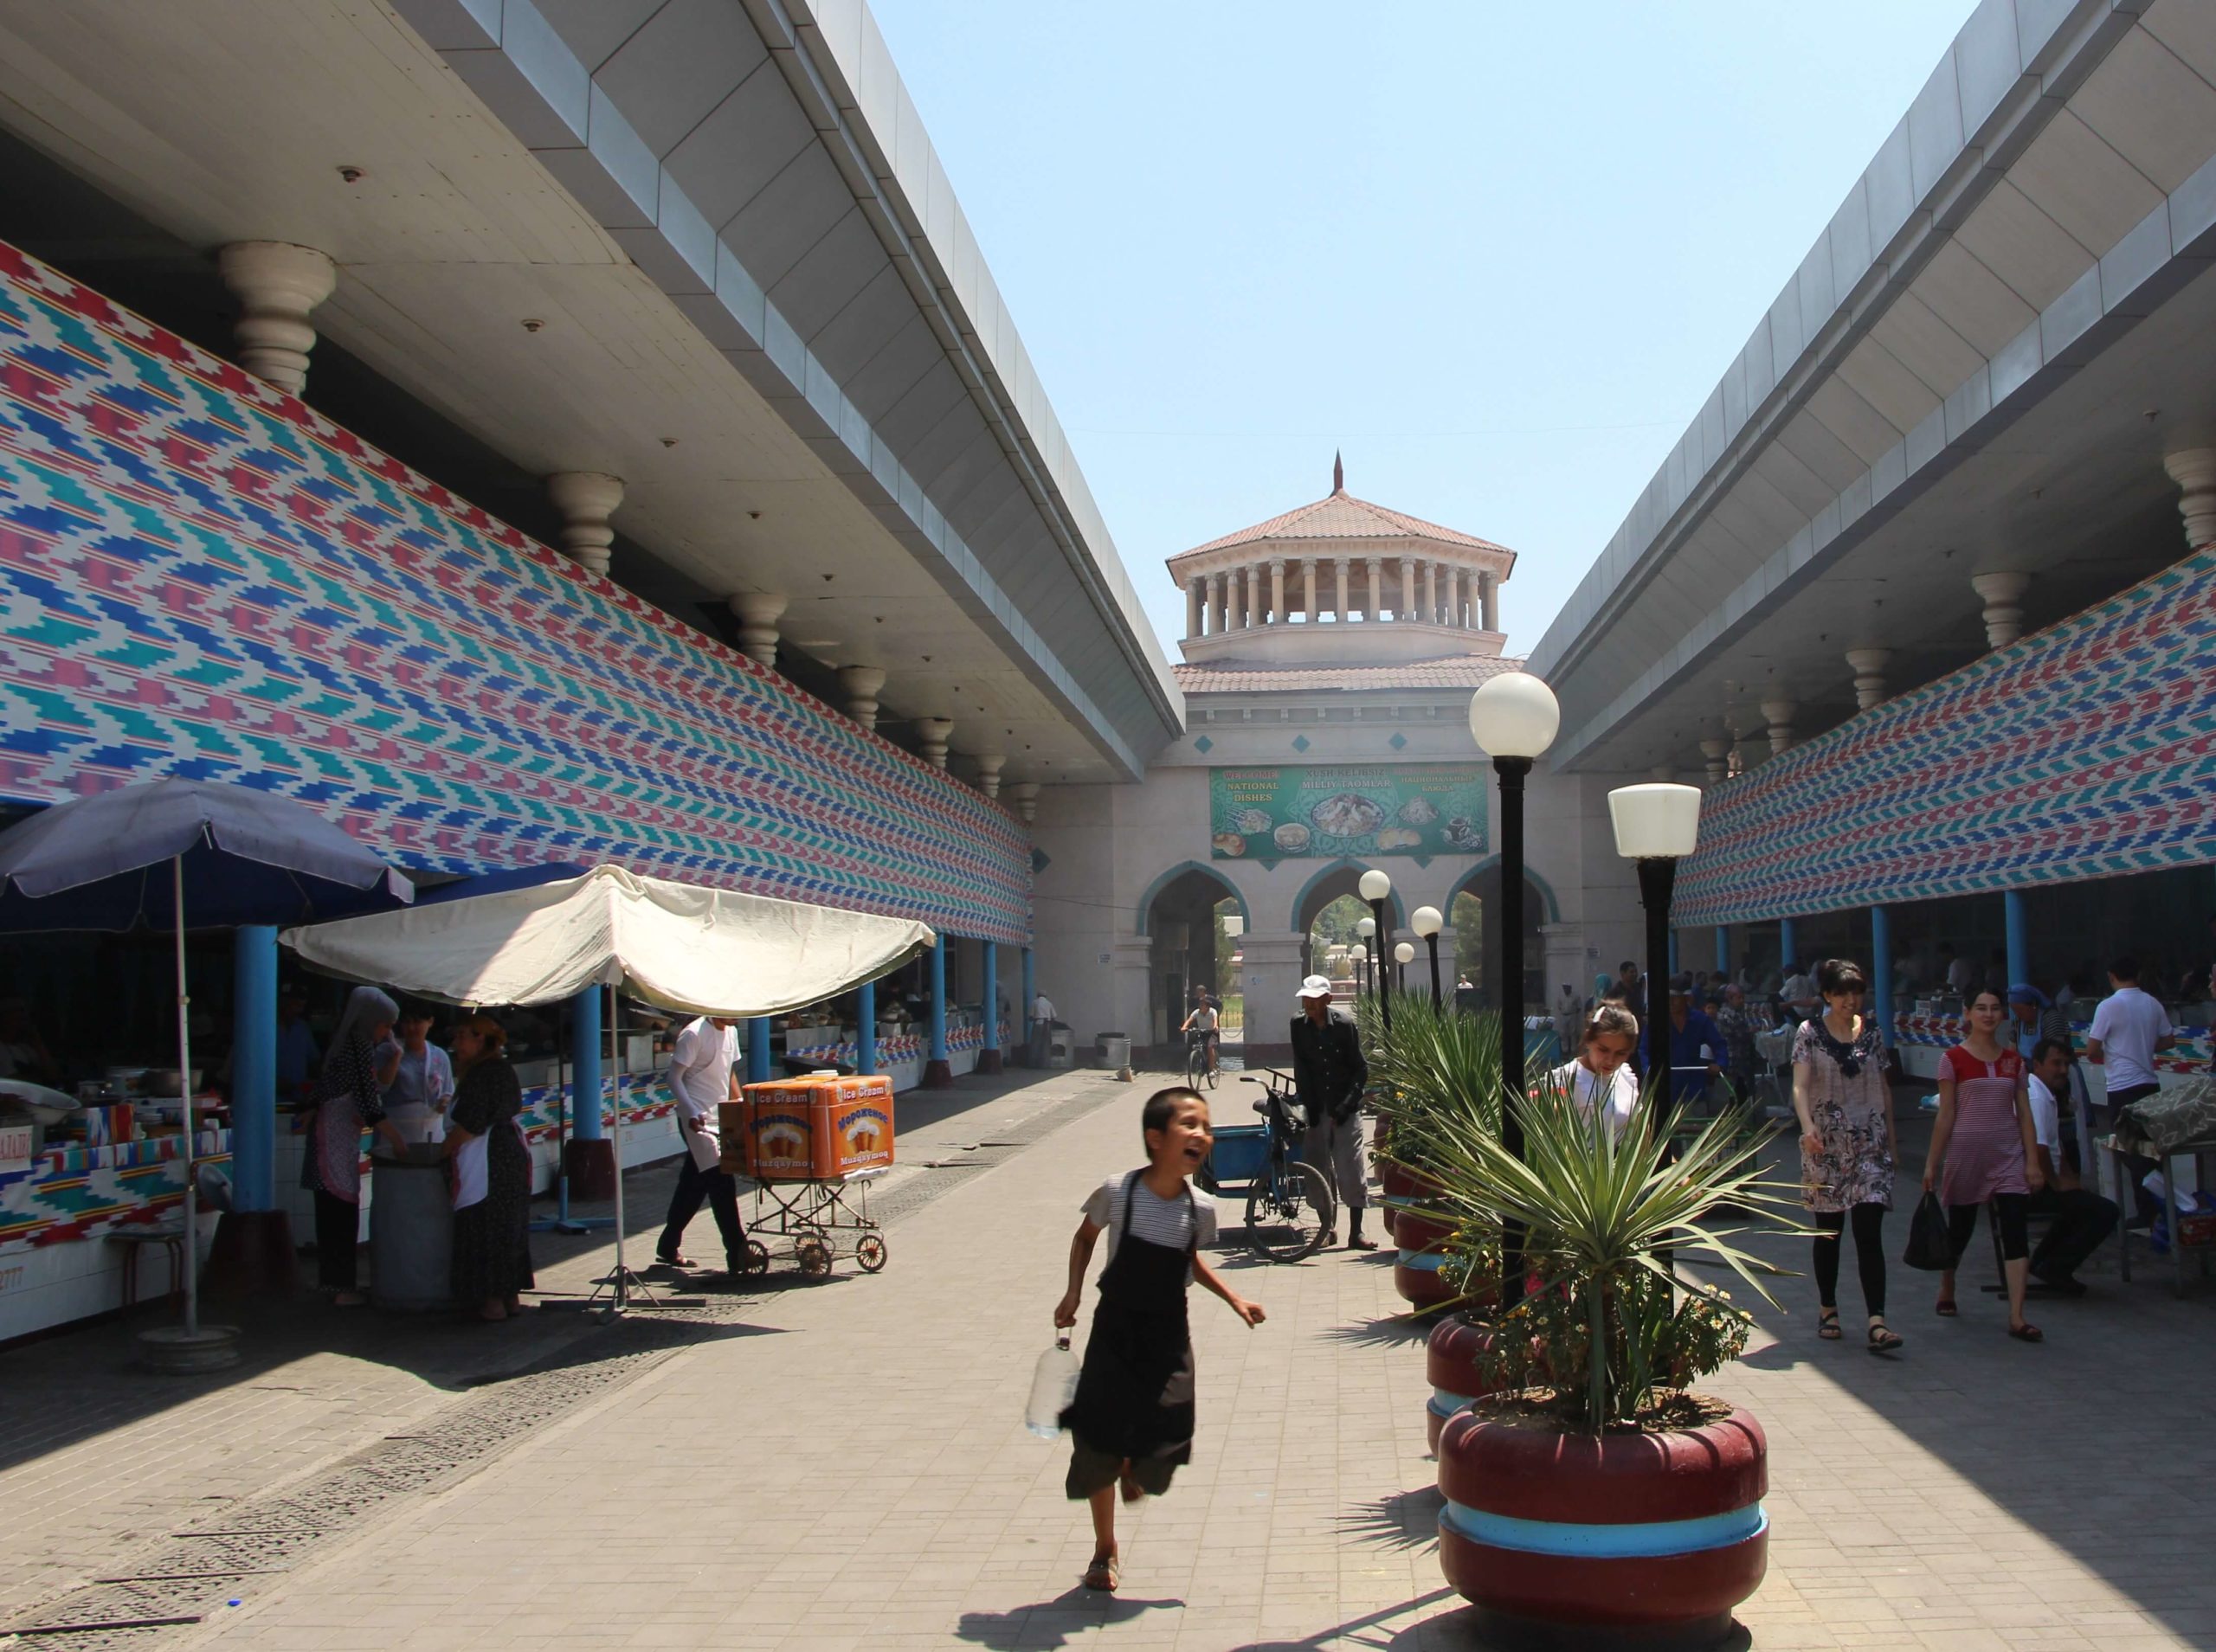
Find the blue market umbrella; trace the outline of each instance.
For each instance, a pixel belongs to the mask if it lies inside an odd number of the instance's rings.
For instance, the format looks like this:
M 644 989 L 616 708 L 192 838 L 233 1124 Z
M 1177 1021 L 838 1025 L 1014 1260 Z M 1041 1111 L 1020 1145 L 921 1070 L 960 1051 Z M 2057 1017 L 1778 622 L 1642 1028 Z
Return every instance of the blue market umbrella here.
M 175 933 L 178 1057 L 184 1147 L 184 1232 L 190 1257 L 197 1214 L 184 938 L 187 929 L 293 924 L 389 909 L 413 900 L 413 886 L 372 851 L 309 808 L 279 794 L 233 785 L 169 778 L 117 789 L 55 805 L 0 833 L 0 932 L 167 929 Z M 196 1260 L 185 1268 L 185 1342 L 199 1340 Z

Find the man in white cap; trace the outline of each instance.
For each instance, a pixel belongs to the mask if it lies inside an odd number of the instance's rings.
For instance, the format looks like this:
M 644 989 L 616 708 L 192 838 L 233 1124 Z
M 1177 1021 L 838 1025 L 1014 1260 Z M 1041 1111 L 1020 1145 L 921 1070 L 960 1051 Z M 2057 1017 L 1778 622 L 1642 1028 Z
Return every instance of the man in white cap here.
M 1349 1250 L 1370 1250 L 1378 1247 L 1361 1232 L 1365 1200 L 1359 1108 L 1368 1074 L 1355 1020 L 1331 1007 L 1331 982 L 1320 974 L 1305 977 L 1297 1000 L 1300 1012 L 1290 1026 L 1295 1094 L 1310 1122 L 1303 1145 L 1303 1161 L 1317 1168 L 1332 1186 L 1335 1198 L 1350 1213 Z

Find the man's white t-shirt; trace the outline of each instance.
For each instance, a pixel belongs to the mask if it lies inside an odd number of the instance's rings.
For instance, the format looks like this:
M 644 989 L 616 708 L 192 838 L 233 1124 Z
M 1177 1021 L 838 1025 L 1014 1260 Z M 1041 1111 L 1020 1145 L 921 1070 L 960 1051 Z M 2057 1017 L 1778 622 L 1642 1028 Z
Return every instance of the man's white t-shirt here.
M 1218 1012 L 1213 1005 L 1202 1006 L 1195 1011 L 1191 1019 L 1191 1030 L 1208 1033 L 1218 1030 L 1220 1018 Z
M 2061 1160 L 2058 1131 L 2058 1107 L 2056 1098 L 2037 1075 L 2027 1075 L 2027 1094 L 2038 1144 L 2046 1148 L 2054 1163 L 2059 1166 Z
M 1947 983 L 1951 991 L 1957 996 L 1966 996 L 1974 977 L 1974 967 L 1967 956 L 1957 956 L 1949 966 L 1947 973 Z
M 1110 1177 L 1084 1200 L 1083 1213 L 1090 1222 L 1106 1230 L 1105 1259 L 1112 1259 L 1123 1230 L 1125 1188 L 1131 1183 L 1130 1231 L 1141 1239 L 1180 1251 L 1212 1244 L 1218 1234 L 1218 1212 L 1214 1199 L 1195 1191 L 1182 1190 L 1171 1199 L 1163 1200 L 1143 1184 L 1143 1171 L 1131 1171 Z
M 2110 1092 L 2158 1082 L 2154 1064 L 2155 1042 L 2174 1032 L 2161 1002 L 2135 987 L 2123 987 L 2104 998 L 2095 1011 L 2090 1037 L 2102 1043 L 2106 1090 Z
M 1057 1019 L 1055 1008 L 1047 996 L 1042 993 L 1036 995 L 1033 1003 L 1032 1015 L 1034 1021 L 1051 1023 Z
M 1796 974 L 1784 980 L 1779 995 L 1788 1004 L 1800 1004 L 1816 1000 L 1820 996 L 1813 979 L 1805 974 Z
M 674 1042 L 668 1079 L 680 1117 L 702 1122 L 712 1128 L 718 1122 L 718 1106 L 730 1096 L 730 1074 L 738 1057 L 738 1026 L 718 1027 L 711 1019 L 701 1016 L 683 1026 Z
M 1553 1070 L 1550 1077 L 1568 1092 L 1581 1112 L 1589 1119 L 1598 1111 L 1605 1117 L 1611 1135 L 1619 1136 L 1633 1115 L 1639 1099 L 1637 1079 L 1628 1063 L 1620 1067 L 1605 1080 L 1576 1060 Z

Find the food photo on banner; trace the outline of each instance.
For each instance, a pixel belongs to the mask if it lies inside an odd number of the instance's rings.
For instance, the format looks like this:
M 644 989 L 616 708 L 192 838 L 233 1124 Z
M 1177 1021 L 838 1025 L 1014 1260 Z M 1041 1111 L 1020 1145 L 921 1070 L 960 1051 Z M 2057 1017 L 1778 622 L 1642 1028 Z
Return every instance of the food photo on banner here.
M 1212 858 L 1272 861 L 1286 858 L 1481 854 L 1487 849 L 1487 773 L 1476 765 L 1414 765 L 1384 767 L 1338 766 L 1220 768 L 1211 771 Z

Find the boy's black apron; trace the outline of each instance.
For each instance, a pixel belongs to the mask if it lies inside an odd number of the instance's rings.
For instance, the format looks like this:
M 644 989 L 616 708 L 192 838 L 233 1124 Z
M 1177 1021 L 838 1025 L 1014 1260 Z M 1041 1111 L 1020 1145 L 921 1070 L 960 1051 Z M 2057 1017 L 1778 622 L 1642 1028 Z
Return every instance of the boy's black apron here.
M 1133 1172 L 1124 1186 L 1119 1243 L 1100 1281 L 1100 1295 L 1075 1397 L 1060 1421 L 1092 1450 L 1123 1459 L 1163 1459 L 1180 1466 L 1189 1463 L 1195 1427 L 1194 1367 L 1187 1307 L 1189 1273 L 1195 1252 L 1152 1243 L 1131 1233 L 1131 1203 L 1142 1173 Z M 1189 1187 L 1184 1194 L 1195 1244 L 1199 1227 Z

